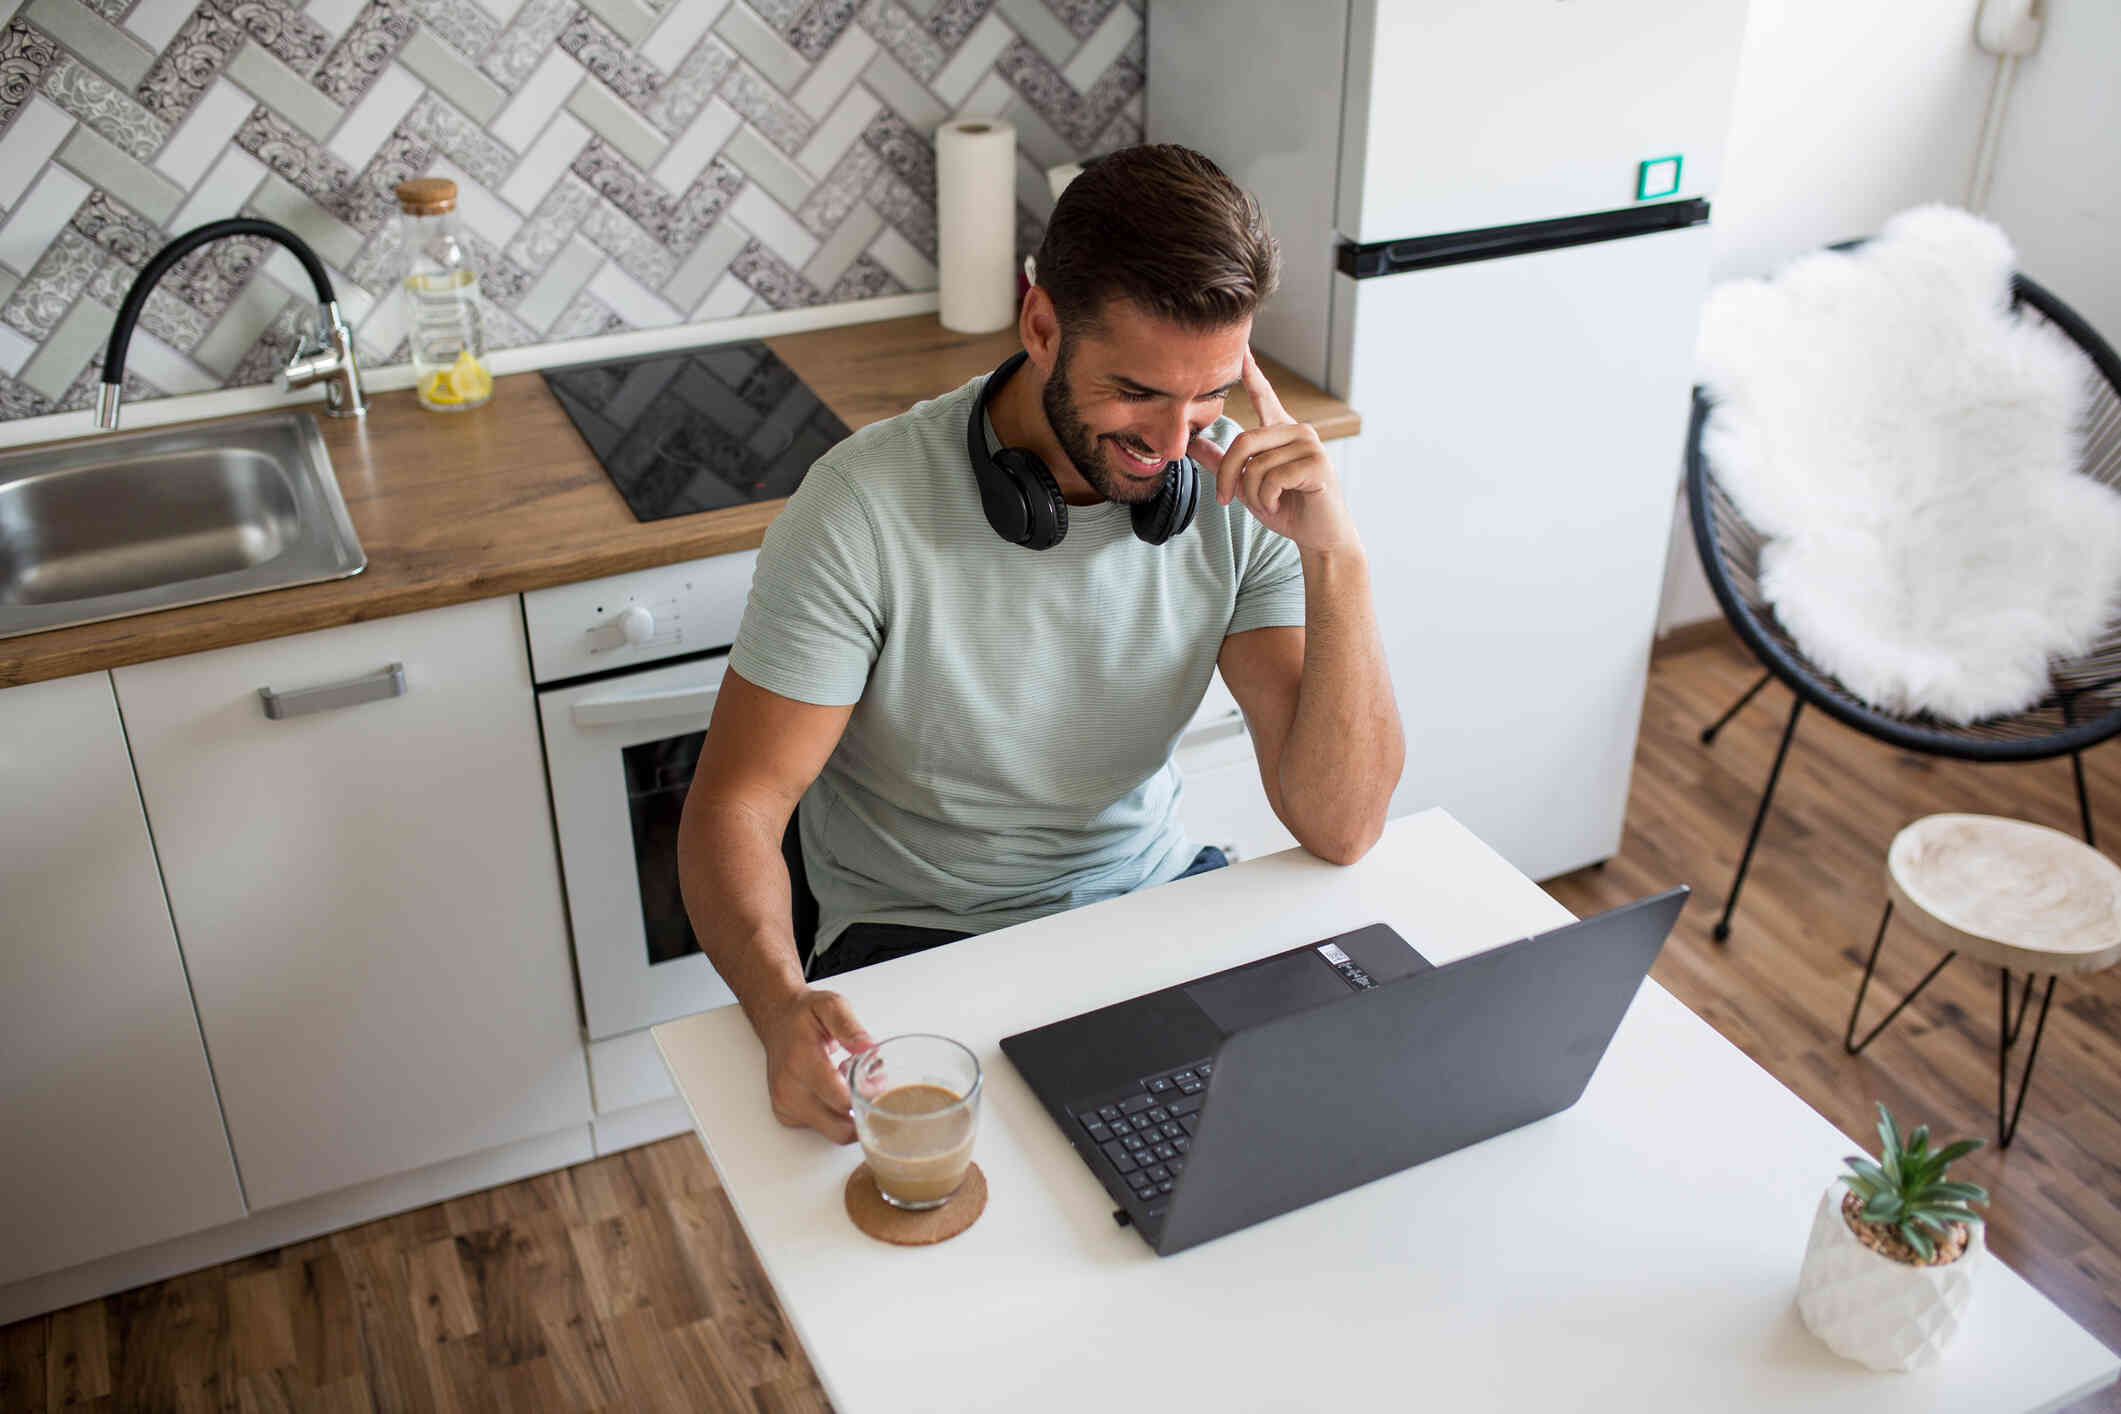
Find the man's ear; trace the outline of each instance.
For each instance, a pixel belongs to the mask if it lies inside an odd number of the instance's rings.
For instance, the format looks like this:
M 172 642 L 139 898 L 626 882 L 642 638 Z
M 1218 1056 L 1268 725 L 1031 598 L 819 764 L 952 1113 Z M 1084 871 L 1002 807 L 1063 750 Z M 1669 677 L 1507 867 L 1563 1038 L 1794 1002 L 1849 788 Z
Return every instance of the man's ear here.
M 1020 310 L 1019 323 L 1020 339 L 1032 362 L 1038 366 L 1042 374 L 1050 377 L 1057 362 L 1060 342 L 1060 329 L 1056 312 L 1050 296 L 1044 288 L 1035 284 L 1027 291 Z

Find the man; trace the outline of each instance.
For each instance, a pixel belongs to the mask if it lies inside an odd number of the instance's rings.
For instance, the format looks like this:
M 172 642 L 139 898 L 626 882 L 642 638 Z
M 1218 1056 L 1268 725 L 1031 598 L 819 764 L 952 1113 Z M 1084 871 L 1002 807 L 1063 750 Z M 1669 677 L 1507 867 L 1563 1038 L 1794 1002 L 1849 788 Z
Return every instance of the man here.
M 1248 348 L 1252 315 L 1276 285 L 1278 256 L 1256 203 L 1204 157 L 1174 145 L 1126 149 L 1088 165 L 1056 204 L 1019 317 L 1024 354 L 986 377 L 855 434 L 817 462 L 770 530 L 682 818 L 680 878 L 696 936 L 743 1007 L 766 1052 L 770 1101 L 780 1121 L 850 1143 L 849 1098 L 830 1053 L 871 1044 L 846 1001 L 811 980 L 1169 880 L 1222 862 L 1217 851 L 1196 851 L 1176 821 L 1172 748 L 1218 666 L 1246 718 L 1272 809 L 1311 853 L 1345 865 L 1376 842 L 1404 758 L 1400 728 L 1375 623 L 1363 550 L 1316 431 L 1288 417 Z M 800 798 L 799 834 L 820 917 L 809 979 L 798 960 L 781 838 Z M 1221 413 L 1226 394 L 1243 386 L 1263 425 L 1242 435 Z M 1197 502 L 1183 495 L 1184 456 L 1199 465 Z

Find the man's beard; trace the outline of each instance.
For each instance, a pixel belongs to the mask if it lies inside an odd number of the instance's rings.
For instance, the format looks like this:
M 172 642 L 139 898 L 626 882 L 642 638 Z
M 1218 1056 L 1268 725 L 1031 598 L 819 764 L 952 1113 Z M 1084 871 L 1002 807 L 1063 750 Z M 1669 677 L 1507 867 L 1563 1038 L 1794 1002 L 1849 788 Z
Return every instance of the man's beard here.
M 1129 504 L 1148 502 L 1163 489 L 1165 477 L 1133 481 L 1114 474 L 1104 463 L 1098 439 L 1076 409 L 1067 381 L 1071 350 L 1068 338 L 1063 337 L 1053 373 L 1042 389 L 1042 408 L 1057 441 L 1077 471 L 1100 495 L 1113 502 Z

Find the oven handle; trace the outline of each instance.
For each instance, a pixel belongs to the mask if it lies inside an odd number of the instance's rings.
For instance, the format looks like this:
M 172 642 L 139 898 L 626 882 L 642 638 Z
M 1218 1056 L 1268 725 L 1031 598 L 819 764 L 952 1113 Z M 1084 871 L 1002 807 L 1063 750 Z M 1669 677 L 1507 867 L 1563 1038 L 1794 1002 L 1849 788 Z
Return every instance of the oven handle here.
M 577 727 L 616 726 L 676 717 L 697 717 L 710 714 L 718 692 L 717 686 L 690 686 L 655 692 L 586 699 L 573 704 L 570 715 Z

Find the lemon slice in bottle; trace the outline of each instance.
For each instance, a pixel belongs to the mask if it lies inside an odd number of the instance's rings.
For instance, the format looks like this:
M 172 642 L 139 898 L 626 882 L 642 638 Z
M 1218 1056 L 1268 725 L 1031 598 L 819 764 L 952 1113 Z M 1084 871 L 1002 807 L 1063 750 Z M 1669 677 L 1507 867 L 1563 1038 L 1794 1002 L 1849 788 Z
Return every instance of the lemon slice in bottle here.
M 446 375 L 446 381 L 462 402 L 480 402 L 490 397 L 492 390 L 492 379 L 479 360 L 467 351 L 462 351 Z
M 480 362 L 466 350 L 461 352 L 451 367 L 430 373 L 422 381 L 420 390 L 422 398 L 431 404 L 449 406 L 481 403 L 491 396 L 492 379 Z

